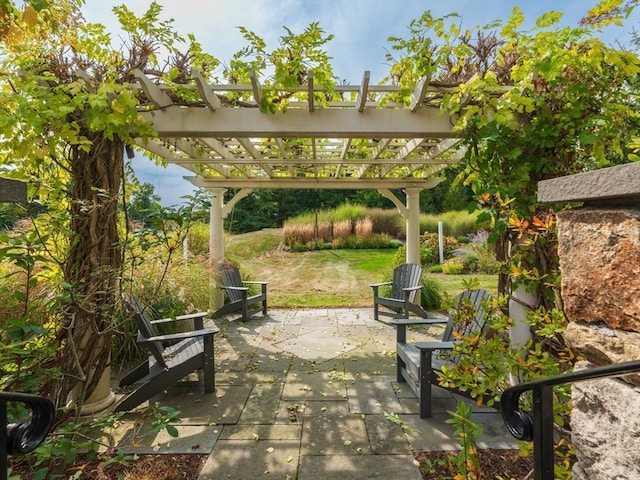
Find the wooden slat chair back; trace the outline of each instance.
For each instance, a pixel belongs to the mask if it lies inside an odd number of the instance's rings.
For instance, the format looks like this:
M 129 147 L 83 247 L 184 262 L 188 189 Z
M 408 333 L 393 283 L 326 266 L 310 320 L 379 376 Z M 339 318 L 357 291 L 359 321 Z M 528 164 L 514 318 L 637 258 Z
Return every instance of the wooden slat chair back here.
M 393 274 L 391 282 L 384 282 L 370 285 L 373 289 L 374 303 L 374 319 L 379 320 L 381 316 L 387 316 L 395 319 L 402 318 L 409 318 L 410 312 L 420 316 L 426 316 L 427 313 L 419 304 L 415 303 L 416 295 L 422 287 L 421 283 L 422 269 L 419 265 L 411 263 L 405 263 L 394 268 Z M 380 287 L 391 285 L 391 291 L 388 297 L 379 295 Z M 384 310 L 379 308 L 384 306 Z
M 242 320 L 247 321 L 252 313 L 261 310 L 263 315 L 267 315 L 267 288 L 268 282 L 242 280 L 238 267 L 231 263 L 225 262 L 221 262 L 218 267 L 219 285 L 226 293 L 228 301 L 213 314 L 214 319 L 231 313 L 240 312 L 242 316 Z M 249 289 L 248 285 L 256 285 L 260 287 L 260 292 L 254 295 L 249 295 Z
M 138 342 L 157 336 L 157 332 L 151 323 L 152 320 L 149 318 L 148 311 L 138 298 L 133 296 L 124 300 L 127 311 L 133 316 L 138 332 Z M 147 341 L 143 343 L 149 350 L 153 357 L 153 361 L 157 363 L 161 368 L 166 369 L 167 365 L 163 356 L 164 346 L 161 341 Z
M 207 313 L 201 312 L 157 320 L 150 319 L 144 306 L 137 298 L 131 296 L 123 300 L 126 310 L 134 318 L 138 331 L 137 342 L 150 350 L 151 354 L 148 358 L 122 377 L 120 387 L 133 386 L 134 390 L 119 401 L 113 411 L 128 411 L 171 387 L 193 371 L 203 370 L 205 394 L 215 392 L 214 335 L 220 331 L 216 328 L 204 328 L 203 320 Z M 158 335 L 155 325 L 186 320 L 193 320 L 195 329 L 191 331 L 162 335 Z
M 455 307 L 451 309 L 446 327 L 442 337 L 443 342 L 452 342 L 459 341 L 461 338 L 468 337 L 484 332 L 486 323 L 486 313 L 483 305 L 484 301 L 490 299 L 491 295 L 485 289 L 477 289 L 475 290 L 466 290 L 455 297 L 454 302 Z M 453 355 L 447 352 L 445 363 L 458 363 L 460 356 Z
M 432 385 L 438 385 L 438 372 L 446 365 L 454 365 L 460 361 L 460 355 L 450 355 L 456 343 L 467 336 L 487 333 L 486 313 L 483 304 L 492 297 L 485 289 L 465 291 L 455 297 L 454 304 L 448 319 L 412 319 L 406 320 L 400 319 L 393 322 L 396 326 L 397 378 L 398 382 L 406 382 L 418 398 L 420 418 L 431 417 L 432 407 Z M 414 325 L 443 324 L 447 322 L 442 339 L 438 341 L 407 343 L 407 326 Z M 467 392 L 456 391 L 456 393 L 469 396 Z

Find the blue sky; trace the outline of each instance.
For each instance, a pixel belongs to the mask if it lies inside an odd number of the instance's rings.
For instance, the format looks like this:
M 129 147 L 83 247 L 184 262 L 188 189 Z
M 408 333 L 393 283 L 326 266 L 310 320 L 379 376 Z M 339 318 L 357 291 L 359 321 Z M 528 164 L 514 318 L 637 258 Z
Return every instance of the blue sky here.
M 522 10 L 529 26 L 543 13 L 554 10 L 563 12 L 563 24 L 574 25 L 596 4 L 596 0 L 519 0 L 448 0 L 203 0 L 160 0 L 165 20 L 173 17 L 176 30 L 182 35 L 193 33 L 207 52 L 224 62 L 247 44 L 236 27 L 243 26 L 265 39 L 269 48 L 275 48 L 278 37 L 284 34 L 284 26 L 299 33 L 312 22 L 318 22 L 325 32 L 335 36 L 326 46 L 335 74 L 349 83 L 359 84 L 365 71 L 371 71 L 371 83 L 377 83 L 385 77 L 388 70 L 384 56 L 390 48 L 388 36 L 408 37 L 408 24 L 429 9 L 435 18 L 454 12 L 460 15 L 460 22 L 463 28 L 472 28 L 498 19 L 506 21 L 515 5 Z M 164 205 L 176 205 L 182 202 L 181 196 L 191 194 L 193 187 L 181 176 L 192 174 L 178 166 L 160 167 L 137 154 L 133 167 L 141 181 L 153 184 Z M 86 20 L 104 24 L 116 40 L 117 36 L 117 21 L 112 11 L 113 6 L 125 3 L 130 10 L 139 15 L 148 9 L 151 0 L 87 0 L 83 10 Z M 623 27 L 612 27 L 602 34 L 607 42 L 627 43 L 632 27 L 640 27 L 640 11 L 636 10 Z

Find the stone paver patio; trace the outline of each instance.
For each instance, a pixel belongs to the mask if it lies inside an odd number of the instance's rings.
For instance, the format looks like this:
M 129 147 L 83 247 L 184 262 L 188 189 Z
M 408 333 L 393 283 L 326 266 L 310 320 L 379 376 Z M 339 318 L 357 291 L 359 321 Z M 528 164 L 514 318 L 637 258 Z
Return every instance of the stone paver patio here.
M 256 316 L 246 323 L 230 318 L 214 320 L 221 331 L 215 338 L 216 392 L 206 396 L 196 374 L 151 401 L 180 409 L 179 438 L 172 438 L 166 432 L 154 433 L 140 411 L 126 413 L 120 425 L 108 434 L 108 440 L 126 453 L 210 453 L 199 479 L 236 479 L 261 478 L 313 480 L 338 476 L 343 480 L 359 478 L 422 478 L 413 458 L 412 451 L 459 449 L 451 425 L 446 424 L 447 410 L 455 410 L 458 398 L 444 389 L 436 388 L 433 418 L 419 419 L 417 400 L 407 386 L 396 381 L 395 328 L 373 321 L 371 309 L 301 309 L 297 310 L 270 310 L 268 317 Z M 517 443 L 504 429 L 500 414 L 491 409 L 475 407 L 474 420 L 485 428 L 478 445 L 482 448 L 517 448 Z M 416 340 L 438 335 L 437 326 L 430 330 L 410 331 Z

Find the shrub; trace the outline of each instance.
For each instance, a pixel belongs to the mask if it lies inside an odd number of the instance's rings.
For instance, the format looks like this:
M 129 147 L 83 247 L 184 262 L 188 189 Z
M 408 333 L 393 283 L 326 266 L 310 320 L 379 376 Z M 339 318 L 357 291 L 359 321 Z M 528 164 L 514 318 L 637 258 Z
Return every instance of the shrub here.
M 480 213 L 479 211 L 472 213 L 465 211 L 451 211 L 436 215 L 429 215 L 423 214 L 420 218 L 420 231 L 425 232 L 438 233 L 438 222 L 443 222 L 443 235 L 452 236 L 459 236 L 477 232 L 479 227 L 477 222 L 477 218 Z
M 443 291 L 441 286 L 437 281 L 437 280 L 427 274 L 423 274 L 421 280 L 423 287 L 421 290 L 421 306 L 427 310 L 440 310 L 443 299 Z
M 374 233 L 385 233 L 397 239 L 402 239 L 406 237 L 406 227 L 403 219 L 396 209 L 384 209 L 377 208 L 373 209 L 369 209 L 366 215 L 372 219 Z
M 361 236 L 365 237 L 371 235 L 373 231 L 373 223 L 371 217 L 366 217 L 363 219 L 357 220 L 355 224 L 355 232 L 356 236 Z
M 447 274 L 459 274 L 463 273 L 464 267 L 463 262 L 461 258 L 451 258 L 453 259 L 448 259 L 443 262 L 442 267 L 443 272 Z
M 342 220 L 337 222 L 334 222 L 333 227 L 333 236 L 334 240 L 345 239 L 352 235 L 352 224 L 351 220 Z
M 206 255 L 209 251 L 209 242 L 210 230 L 209 225 L 202 222 L 196 222 L 190 226 L 187 238 L 188 249 L 191 254 L 196 255 Z
M 428 232 L 422 235 L 420 245 L 420 262 L 423 267 L 439 264 L 439 243 L 438 234 Z M 443 239 L 444 259 L 451 258 L 458 245 L 456 239 L 452 237 L 444 237 Z M 395 258 L 396 263 L 403 263 L 403 259 L 406 258 L 406 245 L 401 248 L 399 248 Z
M 365 206 L 349 203 L 351 202 L 346 202 L 333 210 L 330 214 L 330 220 L 335 224 L 344 221 L 349 221 L 349 223 L 353 223 L 359 219 L 364 218 L 366 215 L 367 210 Z

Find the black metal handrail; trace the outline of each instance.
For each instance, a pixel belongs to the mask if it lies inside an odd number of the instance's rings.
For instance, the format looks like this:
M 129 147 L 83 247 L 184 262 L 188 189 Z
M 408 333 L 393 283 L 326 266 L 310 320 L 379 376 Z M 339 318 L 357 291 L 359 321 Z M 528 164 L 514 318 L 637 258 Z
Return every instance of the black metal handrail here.
M 0 392 L 0 480 L 6 480 L 8 467 L 7 456 L 11 454 L 24 454 L 35 450 L 44 440 L 48 434 L 55 416 L 55 408 L 52 402 L 46 398 L 30 394 L 6 392 Z M 29 422 L 24 422 L 8 424 L 7 407 L 7 402 L 18 402 L 26 404 L 31 410 L 31 418 Z
M 509 433 L 519 440 L 533 441 L 534 461 L 534 480 L 553 480 L 554 476 L 553 405 L 553 387 L 587 380 L 606 377 L 611 378 L 623 376 L 640 371 L 640 360 L 613 365 L 592 368 L 536 380 L 513 386 L 504 391 L 501 398 L 501 404 L 503 419 Z M 532 411 L 528 412 L 520 410 L 519 398 L 525 391 L 532 391 L 533 401 Z

